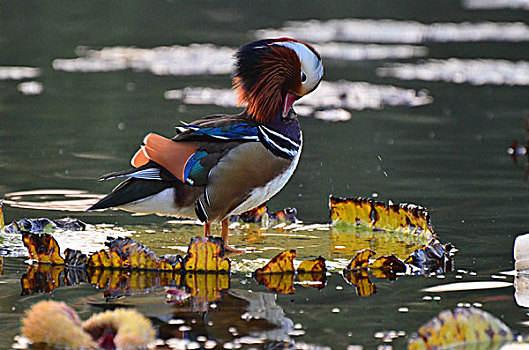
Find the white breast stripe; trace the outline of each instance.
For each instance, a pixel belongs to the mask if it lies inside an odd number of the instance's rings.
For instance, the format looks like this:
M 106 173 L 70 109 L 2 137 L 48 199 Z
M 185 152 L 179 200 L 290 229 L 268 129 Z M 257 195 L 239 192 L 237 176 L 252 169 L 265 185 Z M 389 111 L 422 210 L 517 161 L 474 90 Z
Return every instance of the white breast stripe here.
M 266 127 L 267 126 L 259 126 L 261 127 L 272 134 L 288 142 L 293 145 L 293 146 L 298 148 L 300 146 L 289 138 L 284 135 Z
M 291 150 L 280 146 L 270 138 L 262 128 L 263 127 L 259 126 L 261 133 L 265 139 L 265 141 L 278 150 L 286 154 L 291 157 L 295 156 L 298 151 L 298 148 Z

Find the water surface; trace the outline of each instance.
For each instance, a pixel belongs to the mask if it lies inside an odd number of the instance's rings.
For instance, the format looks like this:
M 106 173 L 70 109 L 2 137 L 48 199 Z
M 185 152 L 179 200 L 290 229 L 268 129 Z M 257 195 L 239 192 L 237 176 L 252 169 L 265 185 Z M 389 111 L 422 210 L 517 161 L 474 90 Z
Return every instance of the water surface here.
M 527 231 L 528 193 L 524 175 L 526 160 L 520 158 L 517 167 L 505 151 L 515 138 L 525 143 L 525 119 L 528 113 L 527 86 L 458 84 L 441 80 L 400 80 L 395 75 L 380 76 L 377 69 L 399 63 L 420 64 L 425 59 L 489 59 L 526 60 L 529 54 L 528 43 L 501 39 L 465 42 L 427 40 L 419 44 L 427 48 L 427 57 L 419 57 L 350 61 L 329 58 L 325 63 L 325 79 L 332 82 L 342 79 L 426 91 L 434 101 L 418 107 L 385 105 L 378 109 L 350 110 L 351 120 L 333 123 L 307 117 L 301 118 L 305 144 L 299 167 L 286 188 L 268 203 L 273 211 L 292 205 L 306 224 L 328 222 L 328 195 L 373 197 L 383 201 L 416 203 L 430 208 L 432 222 L 441 242 L 451 242 L 459 249 L 455 261 L 456 270 L 443 277 L 403 276 L 394 281 L 373 279 L 377 293 L 368 297 L 358 297 L 355 287 L 346 283 L 338 269 L 331 271 L 324 289 L 297 286 L 294 295 L 277 294 L 276 304 L 300 331 L 282 334 L 295 342 L 342 348 L 355 344 L 370 348 L 385 342 L 377 332 L 400 331 L 409 334 L 442 310 L 466 303 L 480 305 L 517 331 L 526 333 L 527 310 L 515 304 L 513 288 L 432 294 L 421 292 L 424 287 L 459 281 L 497 280 L 500 272 L 513 269 L 512 247 L 515 236 Z M 147 131 L 171 136 L 179 120 L 190 121 L 215 112 L 236 113 L 238 108 L 209 105 L 188 105 L 164 98 L 165 91 L 193 87 L 229 88 L 230 75 L 160 76 L 128 69 L 112 72 L 83 73 L 54 70 L 52 61 L 78 57 L 77 47 L 103 48 L 121 46 L 145 48 L 206 43 L 235 48 L 256 38 L 256 29 L 282 29 L 288 20 L 377 19 L 407 20 L 423 23 L 500 22 L 527 25 L 526 12 L 501 10 L 490 11 L 466 10 L 456 1 L 429 3 L 412 1 L 394 2 L 257 2 L 252 4 L 148 1 L 63 4 L 62 2 L 0 2 L 0 66 L 38 67 L 40 76 L 21 80 L 0 80 L 0 197 L 16 191 L 48 189 L 80 190 L 92 195 L 109 192 L 117 183 L 95 181 L 101 174 L 128 168 L 129 160 Z M 89 284 L 59 288 L 50 293 L 22 296 L 20 281 L 28 266 L 21 257 L 5 257 L 0 283 L 0 315 L 5 326 L 0 332 L 0 348 L 10 347 L 19 329 L 22 312 L 38 300 L 51 298 L 69 303 L 85 318 L 102 307 L 89 298 L 102 299 L 102 292 Z M 120 211 L 91 213 L 6 207 L 6 221 L 38 217 L 58 218 L 70 215 L 92 224 L 114 224 L 160 254 L 174 253 L 202 229 L 167 223 L 167 219 L 154 216 L 135 217 Z M 283 249 L 297 248 L 299 260 L 320 255 L 335 262 L 350 258 L 355 249 L 343 253 L 332 246 L 355 243 L 354 235 L 326 230 L 300 233 L 306 237 L 248 234 L 235 230 L 232 241 L 235 245 L 257 247 L 262 253 L 232 258 L 240 264 L 245 259 L 268 259 Z M 240 295 L 250 290 L 268 295 L 274 294 L 241 271 L 234 274 L 216 313 L 234 323 L 249 307 Z M 161 287 L 129 302 L 150 305 L 144 312 L 163 330 L 168 318 L 182 317 L 182 311 L 167 307 Z M 221 320 L 218 327 L 192 328 L 190 338 L 203 331 L 220 342 L 234 340 Z M 42 82 L 43 92 L 34 96 L 25 95 L 16 88 L 21 81 Z M 208 313 L 196 309 L 186 310 L 188 320 L 204 318 Z M 404 346 L 405 336 L 398 336 L 393 342 L 396 349 Z M 32 200 L 46 201 L 46 195 Z M 513 281 L 509 275 L 501 281 Z M 404 306 L 409 312 L 398 312 Z

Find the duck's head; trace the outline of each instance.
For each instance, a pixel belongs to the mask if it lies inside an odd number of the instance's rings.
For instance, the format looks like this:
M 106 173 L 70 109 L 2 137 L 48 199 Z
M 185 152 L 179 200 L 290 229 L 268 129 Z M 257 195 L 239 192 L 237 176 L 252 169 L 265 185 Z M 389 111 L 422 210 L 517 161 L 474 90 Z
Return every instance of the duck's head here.
M 280 113 L 286 116 L 294 102 L 301 97 L 311 92 L 319 85 L 323 75 L 322 59 L 313 47 L 304 42 L 289 38 L 259 40 L 241 47 L 235 55 L 236 60 L 233 86 L 237 93 L 239 106 L 247 104 L 247 112 L 256 120 L 262 123 L 267 123 Z

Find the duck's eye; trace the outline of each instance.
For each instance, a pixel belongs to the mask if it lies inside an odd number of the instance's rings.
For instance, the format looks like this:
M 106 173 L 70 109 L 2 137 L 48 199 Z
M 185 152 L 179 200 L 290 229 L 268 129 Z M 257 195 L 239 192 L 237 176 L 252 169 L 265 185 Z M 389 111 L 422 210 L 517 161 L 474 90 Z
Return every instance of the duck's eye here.
M 301 71 L 301 81 L 304 82 L 307 80 L 307 74 L 306 76 L 305 72 Z

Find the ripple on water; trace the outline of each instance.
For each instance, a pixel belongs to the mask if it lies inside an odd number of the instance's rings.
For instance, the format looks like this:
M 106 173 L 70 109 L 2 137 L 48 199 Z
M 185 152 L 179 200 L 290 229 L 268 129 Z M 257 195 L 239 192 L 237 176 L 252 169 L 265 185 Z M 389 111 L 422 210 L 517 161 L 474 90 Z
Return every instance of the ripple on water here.
M 361 42 L 400 43 L 451 42 L 497 41 L 510 41 L 514 42 L 529 41 L 529 26 L 521 22 L 490 22 L 472 23 L 468 22 L 458 23 L 436 23 L 426 24 L 415 21 L 404 21 L 385 19 L 376 20 L 366 19 L 334 19 L 325 21 L 314 20 L 304 21 L 287 21 L 284 26 L 278 29 L 264 29 L 256 31 L 256 36 L 260 38 L 288 36 L 311 42 L 350 41 Z
M 452 58 L 443 60 L 435 59 L 429 59 L 416 64 L 390 64 L 377 69 L 377 75 L 385 77 L 392 77 L 403 80 L 413 80 L 436 81 L 455 83 L 459 84 L 466 83 L 473 85 L 496 85 L 525 86 L 529 86 L 529 61 L 516 61 L 485 59 L 462 59 Z
M 331 82 L 323 81 L 318 88 L 311 95 L 311 99 L 301 100 L 295 105 L 296 112 L 302 116 L 313 116 L 324 120 L 341 121 L 350 119 L 352 115 L 344 109 L 358 110 L 371 109 L 381 109 L 387 106 L 405 106 L 414 107 L 432 103 L 433 99 L 426 91 L 401 88 L 389 85 L 378 85 L 365 82 L 354 82 L 342 80 Z M 197 87 L 165 91 L 165 99 L 174 99 L 179 100 L 186 104 L 209 104 L 227 107 L 237 107 L 235 92 L 230 89 L 218 89 L 203 87 Z

